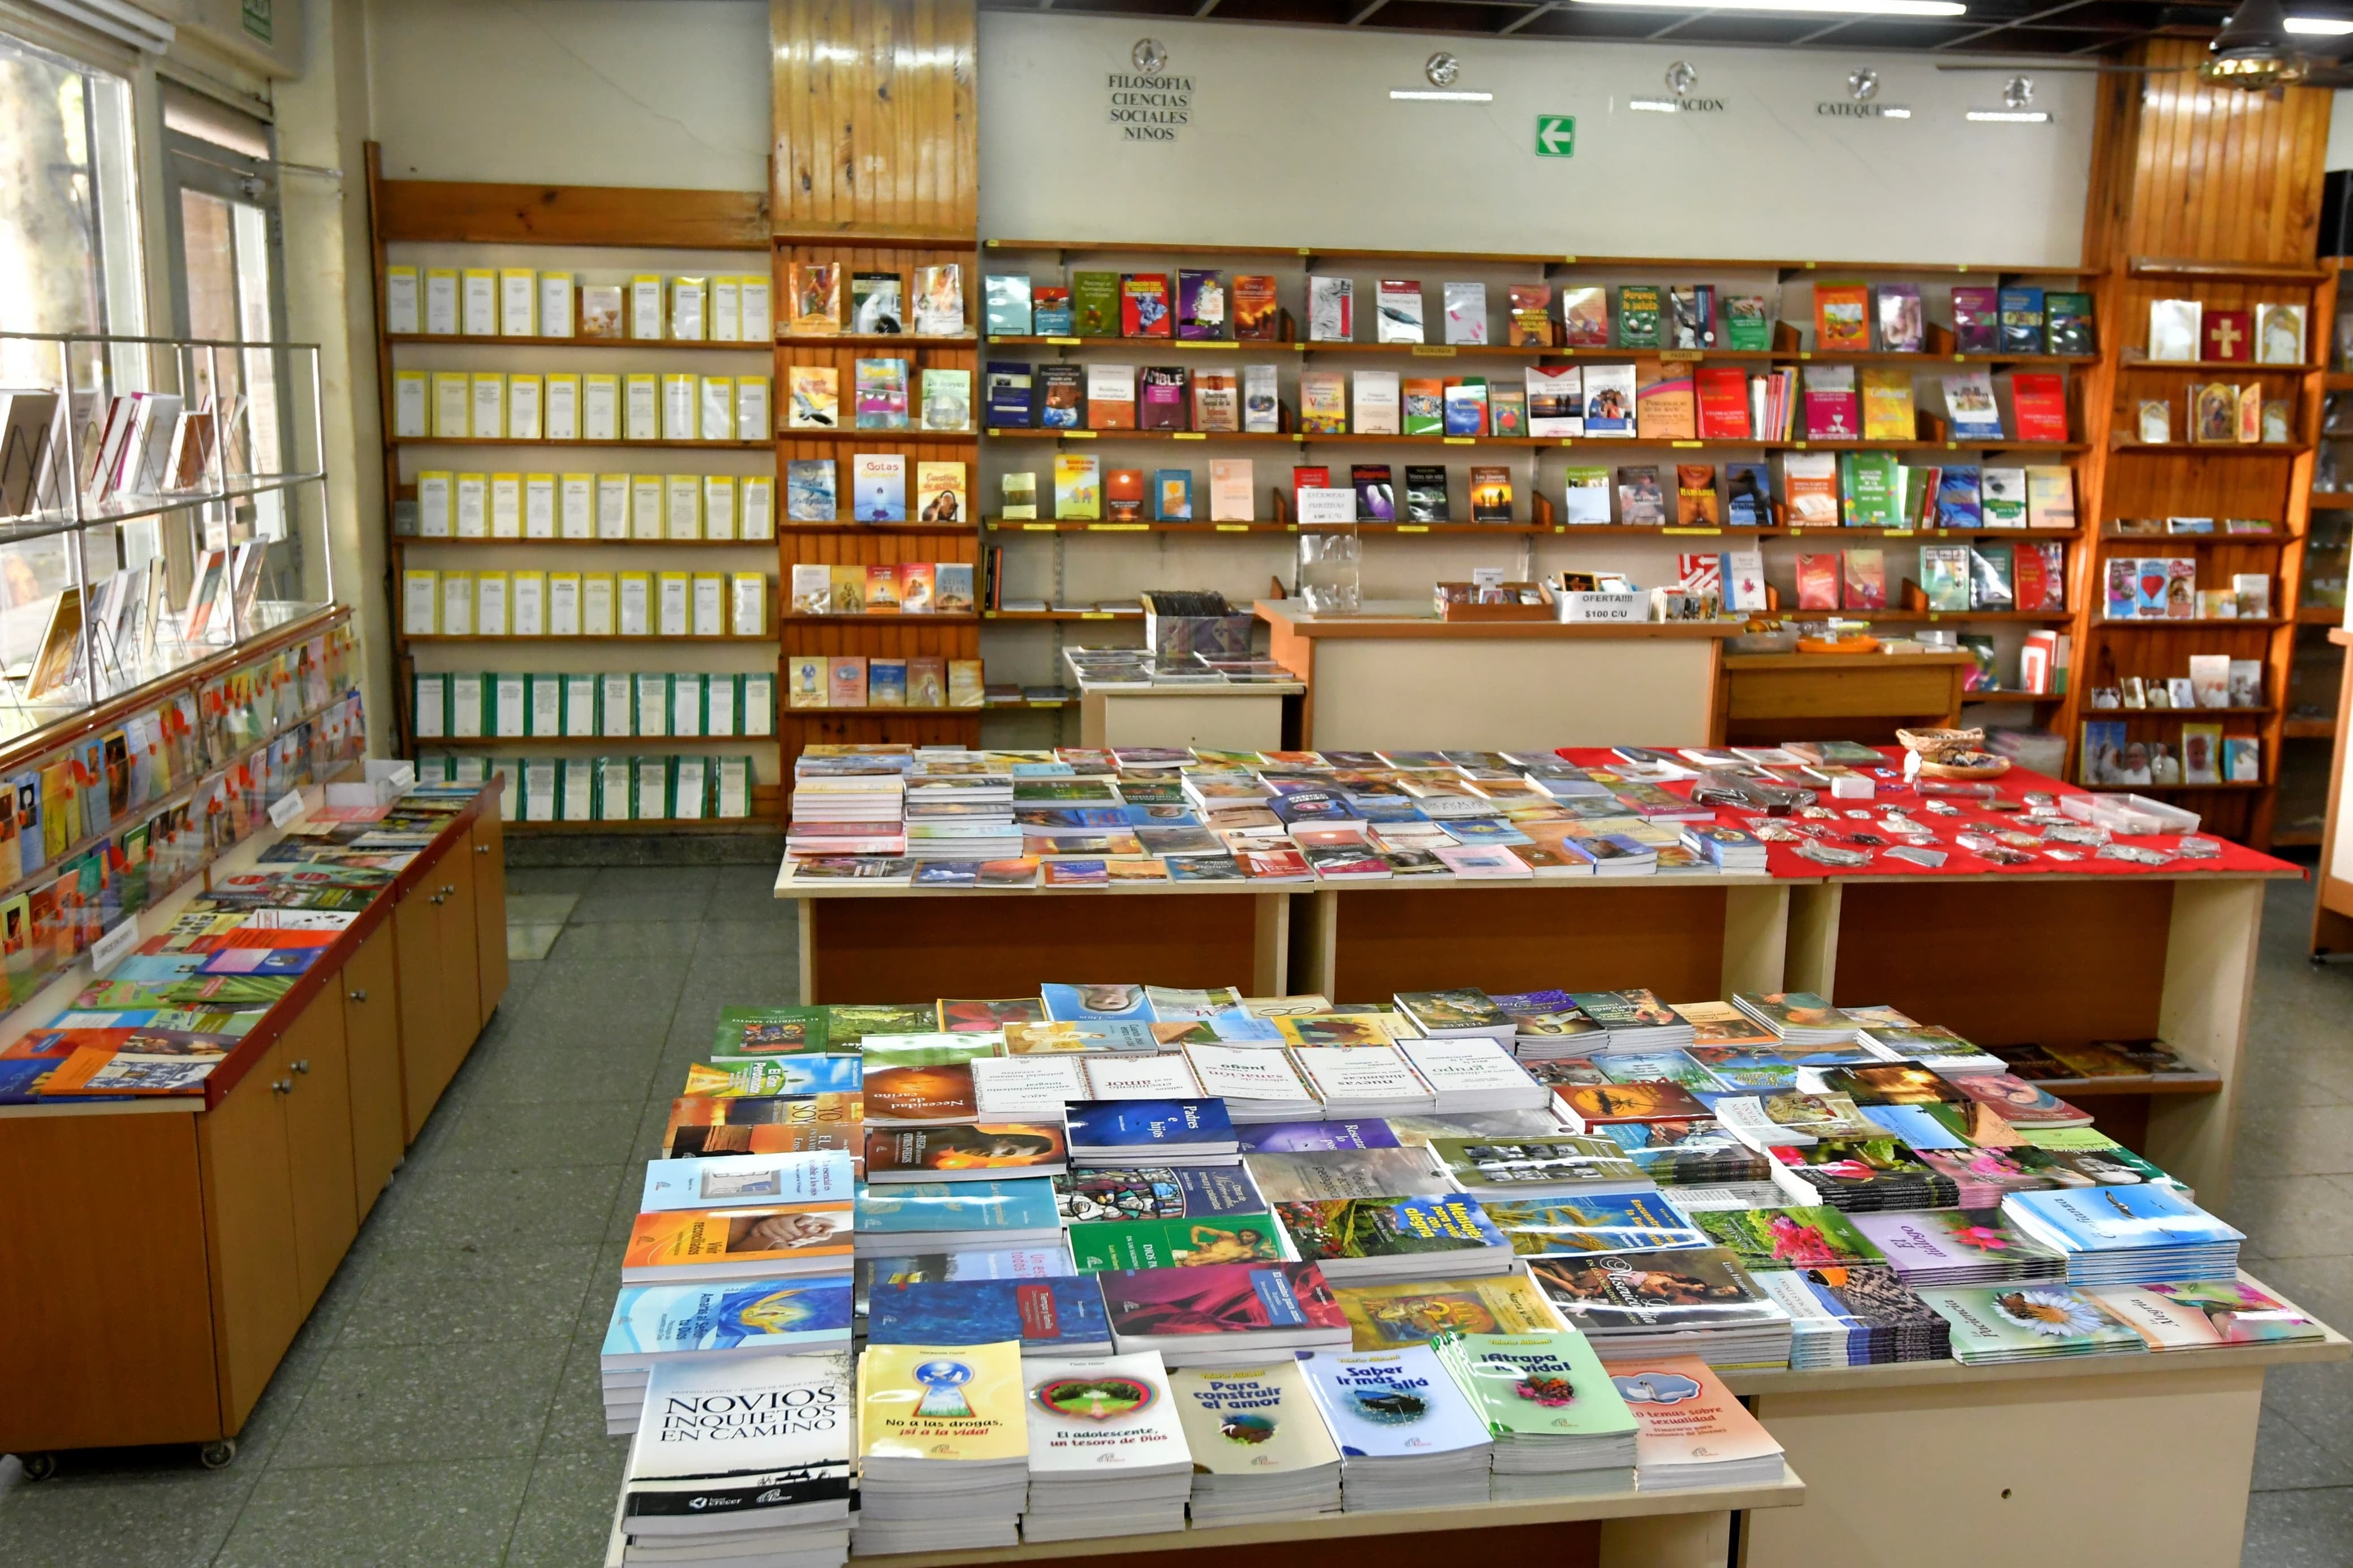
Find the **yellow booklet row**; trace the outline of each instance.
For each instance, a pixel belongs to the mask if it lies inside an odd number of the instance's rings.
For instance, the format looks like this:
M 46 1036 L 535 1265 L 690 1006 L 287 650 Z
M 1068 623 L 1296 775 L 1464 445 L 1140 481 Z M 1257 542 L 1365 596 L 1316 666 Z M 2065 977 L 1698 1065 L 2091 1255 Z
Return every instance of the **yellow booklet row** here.
M 408 637 L 760 637 L 768 634 L 765 574 L 761 573 L 550 573 L 535 571 L 448 572 L 412 568 L 403 573 L 402 630 Z
M 394 434 L 396 438 L 628 441 L 768 442 L 774 438 L 770 378 L 764 376 L 712 376 L 683 373 L 550 374 L 400 371 L 394 373 Z
M 426 539 L 497 539 L 625 542 L 768 541 L 775 537 L 775 479 L 770 476 L 552 473 L 468 473 L 427 469 L 417 474 L 415 537 Z
M 385 331 L 395 335 L 543 337 L 767 343 L 773 333 L 770 279 L 765 276 L 634 276 L 626 282 L 581 282 L 570 272 L 512 268 L 454 268 L 396 265 L 385 268 Z

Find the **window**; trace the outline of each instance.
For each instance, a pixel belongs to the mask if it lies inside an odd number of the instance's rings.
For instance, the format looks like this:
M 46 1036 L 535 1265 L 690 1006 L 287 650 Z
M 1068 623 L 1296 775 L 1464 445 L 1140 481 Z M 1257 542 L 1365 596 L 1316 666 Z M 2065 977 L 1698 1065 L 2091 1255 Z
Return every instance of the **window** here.
M 140 334 L 144 324 L 130 92 L 124 80 L 0 36 L 0 331 Z M 0 382 L 54 385 L 58 375 L 54 352 L 39 345 L 0 342 Z M 132 385 L 136 366 L 117 362 L 117 373 Z M 76 366 L 76 383 L 88 384 L 83 368 Z

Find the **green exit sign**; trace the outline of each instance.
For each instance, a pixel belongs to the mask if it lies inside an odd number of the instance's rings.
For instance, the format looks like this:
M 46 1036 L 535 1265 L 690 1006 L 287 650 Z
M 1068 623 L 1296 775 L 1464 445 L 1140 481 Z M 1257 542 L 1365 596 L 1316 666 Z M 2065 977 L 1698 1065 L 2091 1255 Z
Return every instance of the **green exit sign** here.
M 1574 152 L 1576 122 L 1574 116 L 1565 115 L 1540 114 L 1536 118 L 1535 151 L 1538 157 L 1571 157 Z

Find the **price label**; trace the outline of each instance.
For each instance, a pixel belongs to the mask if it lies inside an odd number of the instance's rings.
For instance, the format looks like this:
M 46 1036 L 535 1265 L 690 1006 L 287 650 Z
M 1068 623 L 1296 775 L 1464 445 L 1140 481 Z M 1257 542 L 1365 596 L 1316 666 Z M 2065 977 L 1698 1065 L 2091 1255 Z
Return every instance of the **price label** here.
M 1664 527 L 1660 531 L 1665 535 L 1710 536 L 1720 535 L 1723 531 L 1717 527 Z
M 1051 522 L 1029 522 L 1020 525 L 1024 531 L 1037 531 L 1052 532 L 1058 530 L 1058 524 Z
M 1456 357 L 1456 349 L 1451 345 L 1415 344 L 1411 346 L 1411 357 L 1450 358 Z
M 1081 612 L 1080 618 L 1083 620 L 1109 620 L 1114 618 L 1112 612 L 1103 611 Z
M 1098 433 L 1092 430 L 1066 429 L 1057 432 L 1063 439 L 1090 439 L 1096 438 Z
M 1148 530 L 1148 525 L 1141 522 L 1098 522 L 1087 524 L 1087 531 L 1145 531 Z
M 1082 340 L 1076 337 L 1050 337 L 1045 340 L 1048 344 L 1060 347 L 1081 346 Z
M 1398 524 L 1395 531 L 1399 534 L 1410 533 L 1427 533 L 1430 531 L 1428 524 Z
M 1700 440 L 1674 440 L 1670 443 L 1671 447 L 1677 448 L 1699 449 L 1703 444 Z
M 1174 432 L 1173 438 L 1176 440 L 1193 440 L 1197 441 L 1206 439 L 1206 433 L 1198 432 Z
M 90 949 L 93 974 L 104 976 L 124 957 L 135 950 L 139 941 L 139 921 L 133 916 L 123 920 L 95 941 Z
M 1455 436 L 1446 436 L 1441 437 L 1442 444 L 1452 445 L 1472 446 L 1476 444 L 1476 438 L 1472 437 Z
M 1217 531 L 1227 532 L 1246 532 L 1250 531 L 1250 525 L 1246 523 L 1219 523 L 1214 525 Z

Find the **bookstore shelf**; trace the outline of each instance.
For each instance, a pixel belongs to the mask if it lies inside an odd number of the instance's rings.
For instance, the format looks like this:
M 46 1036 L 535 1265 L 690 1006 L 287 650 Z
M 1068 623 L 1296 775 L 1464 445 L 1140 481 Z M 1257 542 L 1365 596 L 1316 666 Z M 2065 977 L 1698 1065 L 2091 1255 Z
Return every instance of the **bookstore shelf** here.
M 2251 360 L 2155 360 L 2137 351 L 2126 351 L 2118 367 L 2127 373 L 2159 372 L 2200 373 L 2226 372 L 2289 376 L 2300 376 L 2322 371 L 2324 365 L 2308 363 L 2269 363 Z
M 108 501 L 84 508 L 78 518 L 71 511 L 48 509 L 0 518 L 0 545 L 29 542 L 83 530 L 227 503 L 287 490 L 325 479 L 324 470 L 253 476 L 240 483 L 228 483 L 211 488 Z
M 387 448 L 448 447 L 574 448 L 622 448 L 723 451 L 770 451 L 774 444 L 766 440 L 712 440 L 612 438 L 556 440 L 548 438 L 425 436 L 385 437 Z M 910 432 L 888 432 L 894 437 L 910 436 Z M 826 434 L 818 432 L 796 432 L 796 436 Z
M 1499 536 L 1560 533 L 1562 526 L 1531 522 L 1495 523 L 1460 521 L 1419 523 L 1362 520 L 1348 523 L 1244 522 L 1169 522 L 1030 521 L 989 519 L 981 525 L 987 531 L 1016 533 L 1152 533 L 1205 535 L 1239 532 L 1290 534 L 1329 528 L 1351 528 L 1369 535 L 1472 534 Z
M 2128 533 L 2108 531 L 2094 536 L 2103 542 L 2129 542 L 2166 548 L 2180 545 L 2194 547 L 2242 547 L 2284 546 L 2303 542 L 2302 536 L 2274 531 L 2263 533 L 2188 533 L 2173 534 Z
M 396 533 L 388 542 L 395 551 L 416 547 L 445 548 L 513 547 L 522 546 L 536 549 L 621 549 L 704 548 L 775 550 L 776 541 L 770 538 L 730 539 L 616 538 L 592 539 L 535 536 L 433 536 Z
M 780 221 L 769 232 L 770 244 L 776 249 L 809 247 L 925 250 L 974 252 L 976 237 L 969 231 L 941 226 L 874 224 L 852 218 L 833 225 Z
M 695 744 L 705 743 L 740 746 L 746 742 L 770 742 L 776 738 L 773 734 L 712 735 L 646 734 L 581 736 L 577 735 L 420 736 L 420 747 L 467 746 L 495 747 L 523 751 L 549 745 L 584 745 L 622 750 L 634 749 L 634 743 L 658 742 L 666 746 L 674 743 Z
M 1773 271 L 1786 274 L 1833 277 L 1875 273 L 1964 279 L 2014 277 L 2087 278 L 2096 276 L 2102 268 L 2058 266 L 1786 259 L 1617 257 L 1561 254 L 1378 249 L 1354 247 L 1234 246 L 1195 242 L 989 238 L 981 243 L 985 251 L 1074 256 L 1145 255 L 1250 257 L 1296 261 L 1310 270 L 1325 261 L 1508 267 L 1514 266 L 1586 270 L 1670 270 L 1679 274 Z
M 565 644 L 631 644 L 670 643 L 694 645 L 718 644 L 774 643 L 774 635 L 715 634 L 667 636 L 656 633 L 638 635 L 605 634 L 552 635 L 482 634 L 411 634 L 406 639 L 416 644 L 492 644 L 513 645 Z
M 2275 628 L 2295 623 L 2284 616 L 2266 617 L 2233 617 L 2097 618 L 2092 623 L 2103 631 L 2153 632 L 2174 632 Z
M 1556 1523 L 1718 1514 L 1799 1506 L 1805 1500 L 1806 1485 L 1793 1468 L 1777 1484 L 1627 1492 L 1545 1502 L 1489 1502 L 1428 1508 L 1324 1513 L 1306 1518 L 1119 1537 L 1115 1543 L 1122 1554 L 1247 1548 L 1293 1542 L 1335 1542 L 1368 1537 L 1429 1535 L 1435 1545 L 1441 1531 L 1450 1545 L 1470 1545 L 1462 1532 Z M 1110 1540 L 1095 1538 L 1061 1542 L 1028 1542 L 1016 1547 L 877 1555 L 871 1560 L 895 1568 L 983 1568 L 988 1564 L 1103 1557 Z M 1615 1553 L 1604 1541 L 1599 1568 L 1634 1568 L 1639 1563 L 1658 1568 L 1685 1568 L 1702 1559 L 1647 1543 L 1634 1553 Z
M 1316 445 L 1366 445 L 1536 449 L 1571 448 L 1588 451 L 1658 449 L 1765 450 L 1846 452 L 1915 451 L 1993 451 L 2064 454 L 2087 451 L 2086 443 L 2009 440 L 1776 440 L 1744 438 L 1582 437 L 1413 435 L 1348 432 L 1212 432 L 1121 427 L 1100 429 L 987 426 L 983 433 L 991 438 L 1046 440 L 1198 441 Z M 2239 449 L 2292 456 L 2293 448 L 2276 443 L 2266 447 Z M 2234 449 L 2201 446 L 2200 451 Z M 893 433 L 851 432 L 861 437 Z
M 971 350 L 981 342 L 976 334 L 928 334 L 797 333 L 780 332 L 774 340 L 776 346 L 821 349 L 848 347 L 865 348 L 934 348 Z M 990 342 L 1000 341 L 991 337 Z
M 2327 739 L 2335 736 L 2338 725 L 2334 718 L 2288 718 L 2282 722 L 2283 736 L 2289 739 Z
M 2206 458 L 2291 458 L 2309 454 L 2314 448 L 2309 442 L 2203 442 L 2171 441 L 2163 443 L 2136 441 L 2119 434 L 2111 437 L 2110 451 L 2118 455 L 2148 454 L 2182 454 Z
M 1061 610 L 1030 611 L 990 610 L 981 612 L 981 618 L 989 621 L 1042 623 L 1124 620 L 1141 621 L 1144 617 L 1143 611 L 1139 608 L 1134 610 Z
M 2320 268 L 2295 263 L 2279 263 L 2248 260 L 2161 258 L 2135 255 L 2127 258 L 2125 271 L 2129 278 L 2195 283 L 2279 284 L 2311 288 L 2324 282 L 2329 275 Z
M 766 355 L 771 346 L 764 341 L 613 337 L 580 335 L 565 336 L 447 333 L 385 333 L 385 342 L 395 345 L 437 345 L 480 348 L 509 348 L 714 352 Z
M 867 626 L 881 625 L 915 626 L 971 624 L 979 618 L 979 612 L 931 612 L 903 613 L 862 612 L 852 614 L 819 614 L 785 613 L 776 617 L 781 623 L 789 625 Z
M 2337 626 L 2343 622 L 2345 616 L 2344 606 L 2323 605 L 2303 605 L 2296 607 L 2295 620 L 2297 625 Z
M 977 433 L 972 429 L 946 430 L 859 427 L 829 429 L 793 426 L 777 429 L 775 439 L 781 442 L 826 441 L 857 442 L 871 446 L 885 446 L 899 442 L 923 443 L 972 443 Z M 766 447 L 771 443 L 744 443 L 743 445 Z
M 2067 693 L 2045 692 L 2030 692 L 2003 689 L 1976 689 L 1962 692 L 1963 703 L 2004 703 L 2041 705 L 2058 705 L 2067 700 Z
M 2308 496 L 2308 504 L 2312 510 L 2353 510 L 2353 491 L 2325 491 L 2314 490 Z
M 1783 614 L 1792 619 L 1811 616 L 1878 624 L 1936 621 L 2039 624 L 2062 624 L 2073 619 L 2072 611 L 1964 610 L 1937 610 L 1924 608 L 1895 608 L 1871 610 L 1794 610 L 1785 608 Z
M 1984 367 L 2087 366 L 2097 363 L 2098 355 L 2044 353 L 1997 354 L 1918 352 L 1697 349 L 1694 350 L 1493 343 L 1449 343 L 1277 339 L 1200 339 L 992 334 L 986 340 L 989 347 L 1095 348 L 1121 350 L 1131 353 L 1267 352 L 1275 353 L 1393 355 L 1415 358 L 1498 357 L 1506 359 L 1619 362 L 1650 358 L 1671 363 L 1905 364 L 1927 369 L 1956 365 Z
M 854 519 L 838 519 L 831 521 L 786 521 L 776 525 L 778 534 L 861 536 L 953 534 L 973 532 L 976 525 L 969 521 L 946 522 L 913 521 L 902 522 L 881 522 Z
M 2197 708 L 2090 709 L 2105 719 L 2114 719 L 2128 722 L 2139 720 L 2167 720 L 2178 721 L 2186 717 L 2258 717 L 2273 715 L 2278 710 L 2274 705 L 2242 707 Z

